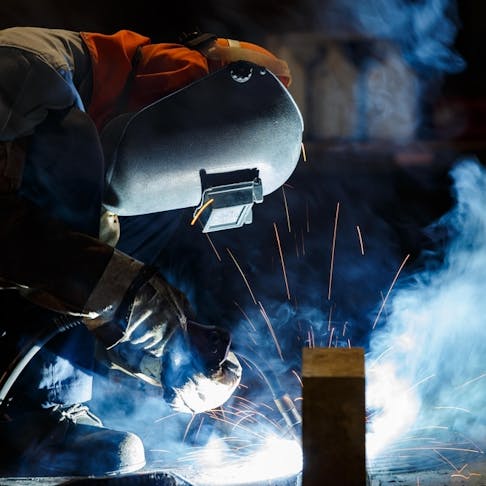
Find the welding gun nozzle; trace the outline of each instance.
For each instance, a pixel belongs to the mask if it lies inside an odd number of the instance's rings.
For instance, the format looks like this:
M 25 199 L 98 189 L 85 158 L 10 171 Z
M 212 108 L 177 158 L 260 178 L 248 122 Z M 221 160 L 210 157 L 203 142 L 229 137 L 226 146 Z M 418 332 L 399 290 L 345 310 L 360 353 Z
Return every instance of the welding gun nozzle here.
M 274 401 L 278 409 L 284 420 L 288 430 L 291 434 L 296 440 L 301 440 L 298 432 L 296 429 L 300 426 L 302 422 L 302 418 L 300 414 L 289 395 L 286 393 L 279 398 L 275 398 Z

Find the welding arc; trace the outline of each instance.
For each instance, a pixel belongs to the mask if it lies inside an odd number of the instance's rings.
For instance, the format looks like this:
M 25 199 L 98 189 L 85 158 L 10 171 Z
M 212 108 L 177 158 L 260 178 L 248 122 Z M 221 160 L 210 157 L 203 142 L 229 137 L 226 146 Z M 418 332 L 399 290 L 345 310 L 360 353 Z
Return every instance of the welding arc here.
M 1 378 L 0 381 L 0 406 L 2 405 L 11 388 L 22 372 L 27 365 L 39 351 L 52 339 L 60 333 L 73 328 L 82 323 L 81 319 L 68 316 L 61 316 L 60 318 L 54 319 L 51 325 L 47 326 L 24 347 L 15 358 Z

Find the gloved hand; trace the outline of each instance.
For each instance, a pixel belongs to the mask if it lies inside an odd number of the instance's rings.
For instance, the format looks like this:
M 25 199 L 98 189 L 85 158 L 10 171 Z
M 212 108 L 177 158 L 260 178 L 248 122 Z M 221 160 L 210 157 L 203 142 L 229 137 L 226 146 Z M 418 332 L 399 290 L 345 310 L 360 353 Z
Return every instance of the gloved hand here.
M 162 387 L 164 400 L 175 409 L 182 412 L 199 413 L 221 406 L 233 393 L 241 378 L 241 367 L 236 357 L 229 349 L 231 340 L 228 332 L 215 326 L 204 326 L 191 320 L 192 312 L 185 296 L 165 280 L 158 272 L 116 251 L 116 266 L 109 265 L 88 302 L 88 307 L 100 307 L 100 303 L 114 293 L 107 282 L 113 282 L 107 272 L 113 277 L 121 273 L 122 267 L 126 266 L 127 275 L 137 274 L 122 297 L 117 300 L 112 298 L 110 303 L 101 306 L 101 310 L 91 322 L 85 321 L 87 325 L 104 345 L 109 359 L 119 369 L 154 385 Z

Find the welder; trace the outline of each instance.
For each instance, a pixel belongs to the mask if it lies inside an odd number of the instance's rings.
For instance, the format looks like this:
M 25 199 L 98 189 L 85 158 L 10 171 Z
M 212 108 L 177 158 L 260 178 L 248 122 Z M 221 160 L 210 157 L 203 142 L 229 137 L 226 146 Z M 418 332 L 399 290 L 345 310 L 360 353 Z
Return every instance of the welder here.
M 102 475 L 129 472 L 145 466 L 142 440 L 132 432 L 111 430 L 89 410 L 95 342 L 102 345 L 105 359 L 118 369 L 159 388 L 161 398 L 179 412 L 200 413 L 224 404 L 239 384 L 242 368 L 230 346 L 231 336 L 225 328 L 197 323 L 188 299 L 142 254 L 135 251 L 155 230 L 139 226 L 129 245 L 119 248 L 121 215 L 133 221 L 151 214 L 157 219 L 159 235 L 164 224 L 170 225 L 172 210 L 191 206 L 206 232 L 236 227 L 251 222 L 251 208 L 290 177 L 299 157 L 302 127 L 300 115 L 286 88 L 291 81 L 287 64 L 260 46 L 197 33 L 174 43 L 152 43 L 151 39 L 128 29 L 109 34 L 16 26 L 0 31 L 0 273 L 2 313 L 0 344 L 19 353 L 41 327 L 61 316 L 71 318 L 77 323 L 45 344 L 28 365 L 3 406 L 0 437 L 7 450 L 2 453 L 2 470 L 14 465 L 25 475 Z M 2 363 L 6 376 L 9 363 Z

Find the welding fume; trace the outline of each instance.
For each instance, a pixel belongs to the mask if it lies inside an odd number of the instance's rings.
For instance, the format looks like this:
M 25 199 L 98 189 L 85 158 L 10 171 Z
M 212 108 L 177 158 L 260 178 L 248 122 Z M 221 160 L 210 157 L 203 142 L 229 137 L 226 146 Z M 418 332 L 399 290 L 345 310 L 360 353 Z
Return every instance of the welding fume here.
M 150 38 L 127 29 L 106 34 L 31 27 L 12 27 L 0 31 L 0 250 L 1 347 L 0 436 L 9 447 L 2 453 L 1 468 L 3 474 L 38 476 L 100 476 L 138 471 L 146 465 L 143 441 L 132 431 L 108 429 L 88 406 L 92 396 L 94 363 L 99 359 L 156 389 L 159 397 L 177 412 L 197 414 L 223 405 L 241 381 L 242 367 L 234 353 L 231 332 L 217 323 L 200 323 L 187 296 L 170 282 L 149 257 L 139 258 L 129 245 L 118 247 L 123 234 L 122 216 L 133 220 L 152 214 L 154 222 L 126 238 L 134 248 L 149 240 L 157 244 L 180 208 L 191 208 L 193 230 L 204 233 L 232 229 L 237 237 L 238 228 L 252 222 L 254 206 L 286 182 L 300 159 L 303 125 L 301 114 L 287 88 L 292 80 L 287 63 L 257 44 L 198 33 L 182 36 L 180 42 L 153 43 Z

